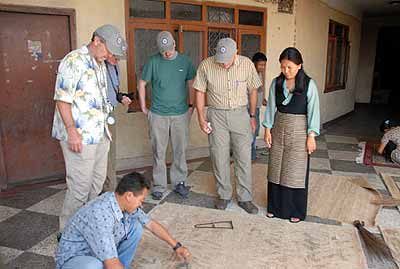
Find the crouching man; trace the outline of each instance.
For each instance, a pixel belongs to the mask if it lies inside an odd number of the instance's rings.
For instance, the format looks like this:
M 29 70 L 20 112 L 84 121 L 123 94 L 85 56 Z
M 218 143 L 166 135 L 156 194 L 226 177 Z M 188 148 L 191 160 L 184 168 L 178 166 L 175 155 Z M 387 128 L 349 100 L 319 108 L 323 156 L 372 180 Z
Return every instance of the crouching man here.
M 84 269 L 113 268 L 111 269 L 130 268 L 136 249 L 143 233 L 143 228 L 146 228 L 159 238 L 168 243 L 180 258 L 188 261 L 191 255 L 188 249 L 181 245 L 178 241 L 174 239 L 164 227 L 156 221 L 149 218 L 140 208 L 151 187 L 151 183 L 140 174 L 136 173 L 132 173 L 123 177 L 117 187 L 115 192 L 108 192 L 90 202 L 79 210 L 68 222 L 61 237 L 56 255 L 56 269 L 68 269 L 77 268 Z

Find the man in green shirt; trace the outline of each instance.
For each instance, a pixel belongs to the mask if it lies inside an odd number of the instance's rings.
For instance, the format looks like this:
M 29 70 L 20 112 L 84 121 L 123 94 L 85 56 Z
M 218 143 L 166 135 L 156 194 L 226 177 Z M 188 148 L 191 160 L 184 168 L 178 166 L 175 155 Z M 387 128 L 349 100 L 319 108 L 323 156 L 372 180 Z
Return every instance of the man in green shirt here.
M 166 152 L 169 139 L 171 140 L 173 155 L 173 160 L 170 171 L 170 176 L 176 193 L 186 198 L 189 192 L 185 184 L 187 176 L 187 168 L 185 152 L 188 144 L 189 125 L 189 121 L 193 111 L 193 98 L 194 92 L 192 86 L 195 74 L 195 70 L 191 62 L 187 56 L 179 53 L 175 50 L 175 40 L 169 31 L 162 31 L 157 36 L 158 53 L 150 57 L 143 70 L 139 84 L 139 91 L 141 110 L 147 115 L 149 123 L 149 131 L 153 154 L 153 174 L 154 186 L 151 194 L 153 199 L 160 200 L 165 192 L 167 183 Z M 151 105 L 149 111 L 146 105 L 146 91 L 145 87 L 147 83 L 151 83 Z

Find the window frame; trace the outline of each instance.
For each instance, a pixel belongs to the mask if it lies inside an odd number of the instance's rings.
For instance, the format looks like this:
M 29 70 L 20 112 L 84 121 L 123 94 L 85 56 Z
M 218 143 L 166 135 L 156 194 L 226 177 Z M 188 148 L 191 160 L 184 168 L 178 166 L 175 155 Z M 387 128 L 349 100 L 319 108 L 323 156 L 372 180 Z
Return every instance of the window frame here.
M 349 42 L 350 27 L 341 23 L 337 22 L 333 20 L 329 20 L 328 34 L 326 66 L 325 87 L 324 93 L 327 93 L 339 90 L 342 90 L 346 88 L 347 81 L 349 69 L 350 49 L 350 40 Z M 343 78 L 339 83 L 335 83 L 336 70 L 338 63 L 340 66 L 343 62 Z M 339 41 L 343 41 L 343 50 L 344 54 L 342 59 L 338 62 L 336 57 L 338 44 Z M 335 35 L 336 26 L 339 26 L 343 28 L 343 31 L 341 35 Z M 329 48 L 332 43 L 331 50 Z M 334 29 L 331 31 L 331 27 Z
M 126 33 L 128 45 L 127 65 L 128 79 L 128 92 L 133 92 L 138 100 L 137 95 L 137 86 L 135 64 L 135 48 L 130 41 L 134 41 L 134 34 L 136 29 L 152 29 L 167 30 L 172 32 L 178 30 L 179 40 L 183 40 L 183 31 L 200 31 L 203 35 L 203 56 L 202 60 L 208 57 L 208 30 L 215 28 L 223 28 L 233 30 L 233 37 L 237 43 L 239 55 L 241 51 L 241 33 L 244 32 L 248 33 L 261 34 L 261 41 L 260 48 L 263 53 L 266 50 L 267 8 L 254 7 L 250 6 L 213 2 L 204 1 L 200 2 L 193 0 L 160 0 L 165 3 L 165 19 L 130 17 L 130 0 L 125 0 L 125 17 Z M 202 13 L 201 20 L 197 21 L 189 20 L 181 20 L 171 19 L 171 3 L 178 3 L 202 6 Z M 212 7 L 229 8 L 234 10 L 233 19 L 235 23 L 222 23 L 208 22 L 207 7 Z M 259 26 L 245 25 L 239 24 L 239 10 L 255 11 L 263 13 L 263 25 Z M 130 111 L 140 111 L 140 106 L 137 102 L 133 102 L 130 107 Z M 183 52 L 183 45 L 181 41 L 176 48 L 178 52 Z

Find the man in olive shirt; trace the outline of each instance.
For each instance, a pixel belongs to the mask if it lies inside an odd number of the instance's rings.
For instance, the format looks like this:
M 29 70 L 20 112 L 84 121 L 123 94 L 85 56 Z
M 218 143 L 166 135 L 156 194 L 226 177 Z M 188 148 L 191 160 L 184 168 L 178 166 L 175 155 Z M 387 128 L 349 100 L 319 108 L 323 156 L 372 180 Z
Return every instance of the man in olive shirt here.
M 189 128 L 189 121 L 193 111 L 192 102 L 193 93 L 192 82 L 195 75 L 195 70 L 187 55 L 179 54 L 175 49 L 175 41 L 170 32 L 166 31 L 162 31 L 157 36 L 157 45 L 160 52 L 150 57 L 144 68 L 139 85 L 139 91 L 141 110 L 148 116 L 150 137 L 153 153 L 153 174 L 154 186 L 151 194 L 154 199 L 158 200 L 162 199 L 167 183 L 166 152 L 169 139 L 170 137 L 173 154 L 173 161 L 171 166 L 170 175 L 176 193 L 186 198 L 189 192 L 185 184 L 187 176 L 187 168 L 185 152 L 188 144 Z M 151 105 L 150 110 L 147 109 L 145 98 L 146 91 L 145 86 L 150 82 L 152 87 L 151 94 Z
M 198 118 L 201 130 L 209 135 L 210 150 L 214 173 L 217 181 L 217 190 L 220 198 L 216 201 L 215 208 L 225 210 L 232 197 L 232 187 L 230 177 L 230 145 L 232 147 L 235 164 L 235 172 L 238 181 L 237 185 L 238 204 L 247 212 L 253 214 L 258 213 L 258 209 L 252 202 L 251 150 L 252 134 L 256 127 L 255 116 L 257 93 L 256 89 L 262 85 L 261 81 L 251 60 L 246 57 L 238 55 L 236 43 L 232 38 L 224 38 L 218 42 L 215 55 L 204 60 L 199 66 L 193 87 L 196 91 L 196 106 L 198 110 Z M 206 118 L 204 112 L 206 92 L 208 99 L 208 109 Z M 247 107 L 249 102 L 249 110 Z

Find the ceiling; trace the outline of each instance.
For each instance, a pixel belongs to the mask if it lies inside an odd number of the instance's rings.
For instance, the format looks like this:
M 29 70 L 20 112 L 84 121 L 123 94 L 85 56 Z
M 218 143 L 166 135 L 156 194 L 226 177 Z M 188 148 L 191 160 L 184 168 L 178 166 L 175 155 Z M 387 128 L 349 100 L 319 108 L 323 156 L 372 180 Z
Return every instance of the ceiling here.
M 372 17 L 390 15 L 400 15 L 400 1 L 390 0 L 352 0 L 349 2 L 353 2 L 353 4 L 357 6 L 361 11 L 364 17 Z M 400 16 L 399 18 L 400 21 Z
M 396 2 L 396 0 L 322 0 L 322 1 L 335 8 L 346 12 L 360 18 L 363 17 L 378 17 L 391 16 L 398 15 L 400 21 L 400 0 L 399 0 L 397 5 L 395 4 L 390 4 L 390 2 Z

